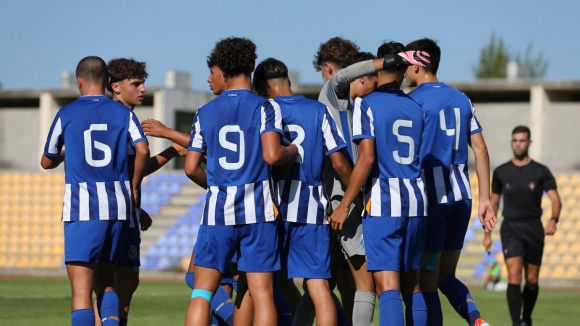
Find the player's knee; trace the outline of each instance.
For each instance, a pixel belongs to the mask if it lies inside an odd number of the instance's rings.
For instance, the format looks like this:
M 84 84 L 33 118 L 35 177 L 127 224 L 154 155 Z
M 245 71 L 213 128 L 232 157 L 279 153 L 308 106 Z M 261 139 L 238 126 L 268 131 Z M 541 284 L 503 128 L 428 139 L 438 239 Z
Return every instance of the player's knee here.
M 528 277 L 526 281 L 525 287 L 533 291 L 537 289 L 538 287 L 538 279 L 537 277 L 533 277 L 533 278 Z
M 200 298 L 204 299 L 208 301 L 208 303 L 210 303 L 213 297 L 213 293 L 210 291 L 205 290 L 201 289 L 193 289 L 192 292 L 191 299 Z

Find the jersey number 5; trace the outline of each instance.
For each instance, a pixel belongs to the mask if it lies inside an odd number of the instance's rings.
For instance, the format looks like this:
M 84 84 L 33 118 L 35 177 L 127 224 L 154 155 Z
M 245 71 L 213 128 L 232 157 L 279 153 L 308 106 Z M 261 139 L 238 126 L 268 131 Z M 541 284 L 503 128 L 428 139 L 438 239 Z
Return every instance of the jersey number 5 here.
M 461 126 L 460 113 L 460 109 L 458 108 L 454 108 L 455 120 L 455 128 L 447 129 L 447 125 L 444 110 L 439 111 L 440 125 L 441 130 L 445 131 L 447 136 L 451 136 L 454 137 L 454 150 L 458 150 L 459 146 L 459 141 Z
M 85 130 L 83 134 L 84 138 L 85 159 L 88 164 L 93 167 L 102 167 L 106 166 L 110 163 L 112 155 L 111 154 L 111 148 L 105 144 L 95 140 L 93 142 L 91 134 L 94 131 L 107 131 L 107 124 L 91 124 L 88 130 Z M 93 159 L 93 147 L 98 150 L 104 153 L 104 157 L 101 159 Z

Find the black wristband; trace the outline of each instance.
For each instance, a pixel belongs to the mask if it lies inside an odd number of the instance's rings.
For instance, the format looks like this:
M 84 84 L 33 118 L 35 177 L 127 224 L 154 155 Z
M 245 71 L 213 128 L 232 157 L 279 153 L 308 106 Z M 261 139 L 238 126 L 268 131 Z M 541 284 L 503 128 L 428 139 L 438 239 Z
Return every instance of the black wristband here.
M 550 220 L 554 221 L 556 224 L 559 222 L 559 217 L 552 217 Z

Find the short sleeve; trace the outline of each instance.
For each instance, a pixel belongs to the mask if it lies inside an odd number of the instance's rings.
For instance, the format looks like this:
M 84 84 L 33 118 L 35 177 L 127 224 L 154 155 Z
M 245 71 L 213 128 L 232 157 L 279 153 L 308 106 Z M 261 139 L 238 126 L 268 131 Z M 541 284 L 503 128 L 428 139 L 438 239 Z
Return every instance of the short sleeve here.
M 366 102 L 366 101 L 360 98 L 356 98 L 354 102 L 353 117 L 353 142 L 357 144 L 363 139 L 375 139 L 374 128 L 374 119 L 372 111 L 370 106 Z
M 54 157 L 59 156 L 61 151 L 64 144 L 63 130 L 62 125 L 62 120 L 60 116 L 60 110 L 56 115 L 51 126 L 44 149 L 43 155 L 50 157 Z
M 470 132 L 471 135 L 482 132 L 483 129 L 482 128 L 477 118 L 475 113 L 475 109 L 471 103 L 471 101 L 470 100 L 471 112 Z
M 491 187 L 492 193 L 498 194 L 502 194 L 502 185 L 497 169 L 495 169 L 492 176 L 492 182 Z
M 543 167 L 543 174 L 542 178 L 543 190 L 546 191 L 553 190 L 557 189 L 557 186 L 555 178 L 547 167 Z
M 325 106 L 323 111 L 322 109 L 321 129 L 323 136 L 324 147 L 325 155 L 329 155 L 347 146 L 345 141 L 342 135 L 338 129 L 334 120 L 327 107 Z
M 260 108 L 261 121 L 260 136 L 267 132 L 276 132 L 283 136 L 282 125 L 282 118 L 280 106 L 273 100 L 269 100 L 264 103 Z
M 143 141 L 147 142 L 147 139 L 143 131 L 139 121 L 135 114 L 132 112 L 130 112 L 129 126 L 128 131 L 129 131 L 129 135 L 132 146 L 134 146 L 138 143 Z
M 199 113 L 200 115 L 200 110 L 198 110 L 194 117 L 192 124 L 192 129 L 188 146 L 188 151 L 195 151 L 205 153 L 207 148 L 207 145 L 204 138 L 202 134 L 200 118 Z

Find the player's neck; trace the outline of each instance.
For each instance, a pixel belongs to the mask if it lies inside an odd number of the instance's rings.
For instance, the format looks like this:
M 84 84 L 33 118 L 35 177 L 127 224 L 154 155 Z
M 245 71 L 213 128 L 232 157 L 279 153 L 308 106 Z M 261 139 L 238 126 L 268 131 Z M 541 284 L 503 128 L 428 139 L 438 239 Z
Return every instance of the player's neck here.
M 250 77 L 242 74 L 240 75 L 226 78 L 226 82 L 227 90 L 236 89 L 252 89 L 252 85 Z
M 133 110 L 134 110 L 135 106 L 133 105 L 131 105 L 127 103 L 120 97 L 118 97 L 114 95 L 112 99 L 118 102 L 119 102 L 127 107 L 128 107 Z
M 436 75 L 430 74 L 428 73 L 423 76 L 423 77 L 418 80 L 417 86 L 421 85 L 422 83 L 433 82 L 439 82 L 438 77 L 437 79 Z
M 102 85 L 84 84 L 80 90 L 82 96 L 94 96 L 105 95 L 103 86 Z
M 524 166 L 530 163 L 531 162 L 531 158 L 528 156 L 522 157 L 524 158 L 519 158 L 514 156 L 512 159 L 512 162 L 514 165 L 519 167 Z
M 271 98 L 275 98 L 281 96 L 293 96 L 293 94 L 291 90 L 290 85 L 286 80 L 279 80 L 275 79 L 277 80 L 272 80 L 268 81 L 268 91 L 270 95 Z

